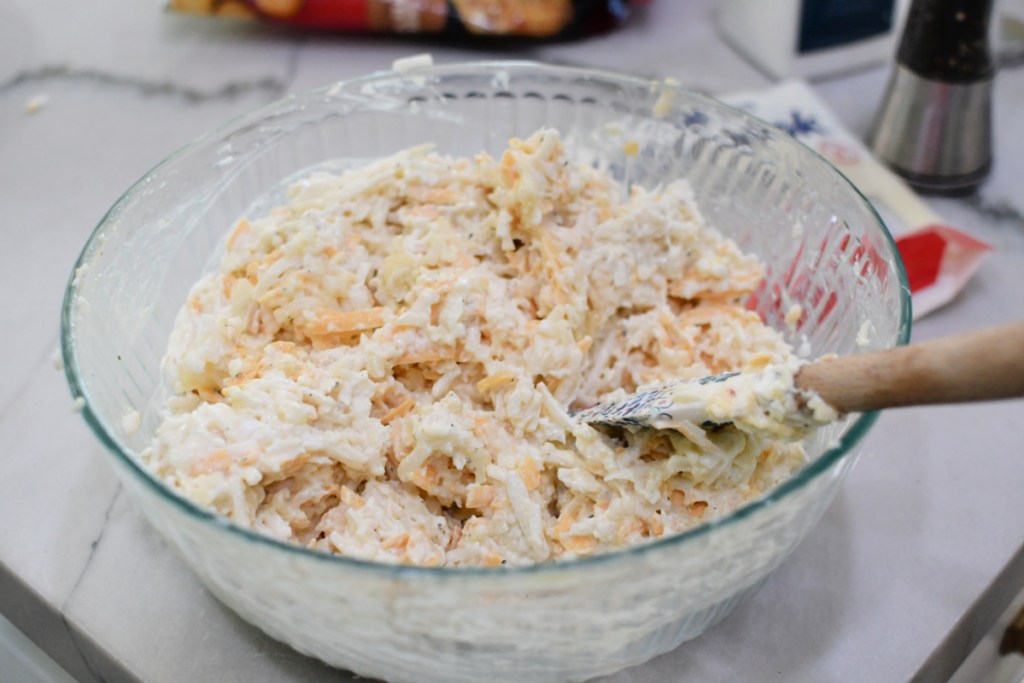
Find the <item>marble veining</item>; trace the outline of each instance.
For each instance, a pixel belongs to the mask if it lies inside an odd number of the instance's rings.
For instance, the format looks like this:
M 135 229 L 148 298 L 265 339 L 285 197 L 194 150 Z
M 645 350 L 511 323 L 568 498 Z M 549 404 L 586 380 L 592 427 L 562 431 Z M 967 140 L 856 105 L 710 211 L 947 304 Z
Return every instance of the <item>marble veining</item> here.
M 1011 204 L 1009 200 L 1001 199 L 990 199 L 979 193 L 965 199 L 964 204 L 971 209 L 983 220 L 994 222 L 1009 222 L 1024 231 L 1024 212 L 1019 208 Z
M 160 96 L 177 98 L 189 104 L 200 104 L 215 100 L 232 100 L 253 92 L 264 94 L 268 100 L 277 99 L 287 91 L 289 80 L 268 76 L 253 80 L 229 81 L 212 90 L 204 89 L 171 80 L 154 80 L 123 74 L 118 74 L 92 68 L 66 65 L 46 65 L 17 73 L 0 85 L 0 95 L 23 85 L 39 85 L 57 82 L 76 82 L 109 87 L 127 88 L 147 97 Z
M 77 577 L 60 608 L 62 624 L 75 651 L 81 659 L 81 663 L 92 677 L 101 683 L 106 683 L 106 679 L 96 671 L 89 653 L 95 654 L 95 646 L 90 647 L 82 645 L 79 630 L 70 623 L 68 615 L 68 607 L 75 596 L 82 581 L 91 567 L 96 552 L 106 533 L 115 506 L 122 493 L 122 487 L 119 482 L 105 509 L 102 524 L 98 532 L 89 545 L 89 549 Z
M 79 642 L 79 638 L 76 634 L 76 629 L 72 627 L 66 614 L 61 614 L 61 621 L 67 633 L 73 648 L 89 675 L 94 679 L 100 683 L 106 683 L 105 679 L 99 675 L 94 669 L 82 646 Z
M 86 573 L 88 572 L 97 549 L 103 538 L 110 522 L 111 514 L 122 492 L 122 486 L 119 482 L 106 507 L 100 528 L 94 539 L 90 543 L 88 554 L 85 558 L 80 571 L 61 607 L 61 611 L 67 613 L 67 607 L 75 595 Z

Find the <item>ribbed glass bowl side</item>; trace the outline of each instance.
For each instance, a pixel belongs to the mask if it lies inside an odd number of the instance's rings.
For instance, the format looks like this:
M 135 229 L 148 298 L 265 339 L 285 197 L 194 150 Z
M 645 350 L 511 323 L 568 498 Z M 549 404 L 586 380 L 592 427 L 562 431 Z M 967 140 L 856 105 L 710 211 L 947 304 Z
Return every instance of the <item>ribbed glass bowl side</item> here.
M 136 459 L 157 426 L 162 396 L 160 362 L 171 327 L 192 283 L 208 270 L 228 228 L 239 217 L 268 209 L 274 201 L 253 202 L 289 176 L 329 160 L 367 160 L 429 141 L 449 155 L 499 154 L 510 137 L 528 135 L 541 126 L 558 127 L 574 157 L 600 165 L 624 182 L 648 186 L 687 177 L 706 220 L 767 264 L 767 281 L 756 297 L 756 309 L 780 331 L 793 304 L 803 306 L 804 316 L 790 338 L 815 354 L 855 352 L 854 340 L 864 323 L 870 323 L 869 349 L 905 343 L 910 328 L 905 278 L 890 237 L 864 199 L 832 168 L 783 134 L 710 100 L 617 75 L 516 63 L 499 63 L 380 75 L 289 98 L 226 126 L 160 165 L 129 191 L 105 217 L 84 251 L 65 300 L 63 345 L 71 389 L 87 401 L 83 414 L 110 451 L 115 468 L 145 514 L 216 596 L 249 621 L 301 651 L 365 675 L 396 681 L 578 681 L 643 661 L 703 632 L 759 586 L 816 523 L 838 489 L 872 416 L 853 417 L 819 433 L 809 446 L 812 463 L 780 490 L 724 519 L 683 536 L 589 560 L 507 571 L 397 568 L 320 555 L 255 536 L 201 510 L 162 487 Z M 142 428 L 130 435 L 120 428 L 126 410 L 143 412 Z

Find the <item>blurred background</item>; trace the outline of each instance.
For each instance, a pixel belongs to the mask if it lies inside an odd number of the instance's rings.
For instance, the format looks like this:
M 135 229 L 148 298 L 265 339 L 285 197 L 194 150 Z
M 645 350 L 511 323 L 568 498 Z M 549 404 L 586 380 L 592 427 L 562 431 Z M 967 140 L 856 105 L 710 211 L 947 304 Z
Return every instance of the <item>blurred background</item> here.
M 390 68 L 395 59 L 430 52 L 435 63 L 498 59 L 526 59 L 620 71 L 652 79 L 673 78 L 688 88 L 722 97 L 788 129 L 838 165 L 880 206 L 883 215 L 907 231 L 938 218 L 992 250 L 986 259 L 948 265 L 955 285 L 915 331 L 915 340 L 1024 315 L 1024 192 L 1024 0 L 931 2 L 934 11 L 964 12 L 962 36 L 926 25 L 900 48 L 911 0 L 684 0 L 376 2 L 363 0 L 111 0 L 97 4 L 64 0 L 7 0 L 0 4 L 0 205 L 5 246 L 0 251 L 3 378 L 0 382 L 1 479 L 14 489 L 0 505 L 0 512 L 17 521 L 0 532 L 0 681 L 176 680 L 174 661 L 195 656 L 212 680 L 293 680 L 350 680 L 265 638 L 214 603 L 122 499 L 105 465 L 77 454 L 99 448 L 78 417 L 71 414 L 63 378 L 51 369 L 58 342 L 59 304 L 73 264 L 92 229 L 121 193 L 167 155 L 232 118 L 292 93 Z M 794 663 L 787 650 L 816 626 L 791 599 L 811 577 L 842 570 L 859 595 L 878 595 L 883 579 L 914 585 L 914 563 L 900 564 L 909 537 L 924 556 L 948 539 L 943 557 L 961 558 L 921 596 L 911 590 L 859 606 L 838 596 L 826 608 L 844 617 L 824 627 L 836 631 L 816 646 L 835 680 L 857 680 L 842 663 L 875 655 L 892 680 L 944 680 L 959 668 L 958 681 L 1024 679 L 1024 662 L 1005 633 L 1024 602 L 1024 535 L 1018 511 L 991 521 L 979 550 L 966 523 L 951 534 L 945 512 L 907 536 L 884 534 L 850 508 L 863 490 L 874 502 L 900 494 L 877 461 L 862 462 L 824 526 L 751 604 L 689 651 L 685 680 L 798 679 L 820 669 Z M 904 186 L 868 164 L 869 148 L 891 166 L 905 150 L 892 148 L 925 125 L 883 111 L 905 87 L 891 88 L 898 58 L 907 69 L 950 46 L 986 52 L 988 60 L 924 74 L 928 81 L 975 88 L 955 136 L 989 156 L 965 187 L 907 200 Z M 729 670 L 731 644 L 754 642 L 772 620 L 754 618 L 763 607 L 795 624 L 766 657 L 765 675 Z M 619 681 L 675 680 L 681 660 L 674 653 L 614 678 Z M 950 466 L 922 494 L 921 508 L 941 508 L 942 498 L 964 484 Z M 973 488 L 977 502 L 1019 494 L 1004 477 L 991 473 Z M 122 556 L 96 551 L 114 539 L 146 557 L 126 572 Z M 895 644 L 875 633 L 903 616 Z M 831 527 L 848 539 L 839 545 L 827 538 Z

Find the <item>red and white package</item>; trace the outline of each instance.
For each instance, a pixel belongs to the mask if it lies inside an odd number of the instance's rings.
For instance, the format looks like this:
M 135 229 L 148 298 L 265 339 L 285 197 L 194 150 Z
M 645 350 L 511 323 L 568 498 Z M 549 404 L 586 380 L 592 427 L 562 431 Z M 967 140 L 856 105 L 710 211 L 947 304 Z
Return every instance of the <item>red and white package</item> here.
M 871 201 L 894 236 L 906 269 L 912 296 L 913 319 L 918 319 L 951 301 L 960 292 L 982 263 L 983 258 L 992 246 L 944 223 L 904 181 L 874 158 L 860 140 L 845 129 L 832 112 L 803 81 L 785 81 L 766 91 L 736 94 L 722 99 L 783 129 L 831 162 Z
M 510 36 L 541 39 L 599 33 L 624 23 L 629 15 L 630 6 L 650 0 L 169 0 L 168 8 L 174 12 L 241 19 L 252 19 L 284 24 L 297 28 L 333 31 L 415 34 L 439 34 L 454 38 Z
M 980 265 L 983 255 L 992 249 L 990 245 L 945 225 L 932 224 L 898 237 L 896 241 L 905 265 L 913 298 L 913 313 L 915 319 L 935 310 L 953 299 L 964 286 Z

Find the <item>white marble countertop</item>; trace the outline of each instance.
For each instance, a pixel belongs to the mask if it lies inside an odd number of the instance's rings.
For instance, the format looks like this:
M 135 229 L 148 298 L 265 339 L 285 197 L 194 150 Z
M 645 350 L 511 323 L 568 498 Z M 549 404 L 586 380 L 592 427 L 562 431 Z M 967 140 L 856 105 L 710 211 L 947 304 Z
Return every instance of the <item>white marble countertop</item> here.
M 724 45 L 711 28 L 712 0 L 658 1 L 621 32 L 582 42 L 496 53 L 397 40 L 297 34 L 260 26 L 219 23 L 165 15 L 157 2 L 84 3 L 67 0 L 10 0 L 0 5 L 0 203 L 5 247 L 0 250 L 0 443 L 5 444 L 0 459 L 0 611 L 81 681 L 343 681 L 351 678 L 274 642 L 230 613 L 207 593 L 122 494 L 98 442 L 71 408 L 65 379 L 53 369 L 61 297 L 71 266 L 96 222 L 125 188 L 173 150 L 227 119 L 287 93 L 380 69 L 397 57 L 429 49 L 440 62 L 493 57 L 527 57 L 674 77 L 687 85 L 715 93 L 765 86 L 768 80 Z M 866 441 L 866 452 L 821 524 L 754 598 L 712 631 L 675 651 L 609 679 L 616 683 L 676 680 L 892 681 L 944 679 L 1024 581 L 1024 446 L 1018 432 L 1024 413 L 1019 402 L 895 411 L 883 416 Z M 933 201 L 933 206 L 953 224 L 995 245 L 995 251 L 956 302 L 914 326 L 915 341 L 1024 316 L 1024 68 L 1010 64 L 997 77 L 996 97 L 996 172 L 977 198 Z M 888 73 L 882 68 L 817 83 L 816 90 L 854 131 L 866 130 Z M 45 107 L 29 116 L 24 103 L 38 94 L 49 97 Z

